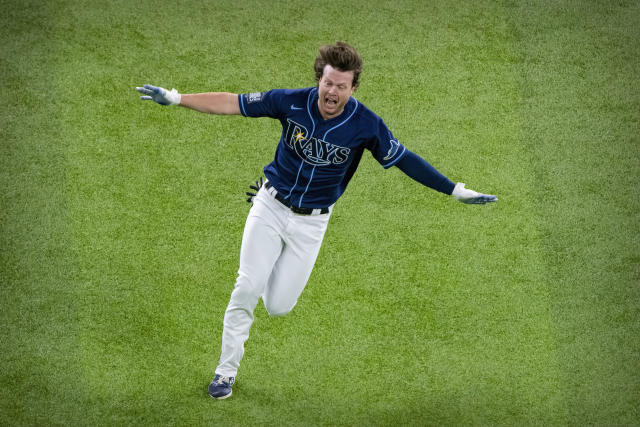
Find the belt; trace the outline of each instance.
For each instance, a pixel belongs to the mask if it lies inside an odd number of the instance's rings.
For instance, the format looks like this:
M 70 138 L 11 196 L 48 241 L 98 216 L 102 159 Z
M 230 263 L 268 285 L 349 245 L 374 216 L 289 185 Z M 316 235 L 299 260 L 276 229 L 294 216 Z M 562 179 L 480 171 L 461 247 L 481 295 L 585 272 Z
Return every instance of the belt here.
M 265 189 L 269 190 L 269 189 L 273 188 L 273 194 L 276 200 L 288 208 L 293 212 L 297 214 L 304 215 L 308 215 L 329 214 L 329 208 L 323 208 L 319 209 L 298 207 L 293 205 L 288 201 L 280 194 L 278 193 L 269 181 L 266 181 L 264 185 Z

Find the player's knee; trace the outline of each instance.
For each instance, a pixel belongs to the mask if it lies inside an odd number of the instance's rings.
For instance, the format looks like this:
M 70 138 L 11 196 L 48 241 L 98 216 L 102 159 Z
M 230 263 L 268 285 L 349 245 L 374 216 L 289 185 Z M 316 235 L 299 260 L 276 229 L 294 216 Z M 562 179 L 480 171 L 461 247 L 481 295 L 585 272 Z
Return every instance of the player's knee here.
M 266 279 L 256 278 L 250 278 L 249 275 L 244 274 L 240 273 L 237 278 L 234 288 L 236 292 L 258 296 L 262 294 L 264 287 L 266 283 Z
M 268 314 L 273 317 L 280 317 L 284 316 L 290 312 L 291 312 L 295 304 L 286 306 L 282 304 L 274 303 L 269 303 L 265 302 L 265 308 Z

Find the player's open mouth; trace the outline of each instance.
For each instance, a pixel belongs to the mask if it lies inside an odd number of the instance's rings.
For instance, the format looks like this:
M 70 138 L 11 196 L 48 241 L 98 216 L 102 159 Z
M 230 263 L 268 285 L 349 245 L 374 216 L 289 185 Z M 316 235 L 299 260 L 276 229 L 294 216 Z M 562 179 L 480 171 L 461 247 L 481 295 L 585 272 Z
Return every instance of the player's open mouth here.
M 337 100 L 328 98 L 325 98 L 325 104 L 328 106 L 333 107 L 337 106 Z

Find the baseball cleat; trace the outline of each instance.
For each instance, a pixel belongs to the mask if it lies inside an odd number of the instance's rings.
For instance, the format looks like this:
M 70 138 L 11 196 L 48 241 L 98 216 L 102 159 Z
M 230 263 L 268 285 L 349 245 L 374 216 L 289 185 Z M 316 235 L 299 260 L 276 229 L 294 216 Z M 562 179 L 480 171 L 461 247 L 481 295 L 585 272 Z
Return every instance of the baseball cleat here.
M 208 392 L 211 397 L 217 399 L 224 399 L 230 397 L 232 394 L 232 387 L 235 381 L 235 377 L 227 377 L 220 375 L 216 374 L 214 378 L 210 384 L 208 388 Z

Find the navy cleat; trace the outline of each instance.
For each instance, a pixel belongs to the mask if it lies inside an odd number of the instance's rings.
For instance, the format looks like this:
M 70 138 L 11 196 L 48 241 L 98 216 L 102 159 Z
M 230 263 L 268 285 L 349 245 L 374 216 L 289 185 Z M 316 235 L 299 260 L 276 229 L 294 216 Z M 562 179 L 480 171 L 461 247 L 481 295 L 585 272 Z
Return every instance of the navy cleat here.
M 224 399 L 230 397 L 232 394 L 232 387 L 235 381 L 235 377 L 227 377 L 220 375 L 216 374 L 213 380 L 209 386 L 208 391 L 210 396 L 216 399 Z

